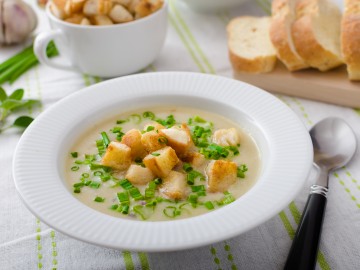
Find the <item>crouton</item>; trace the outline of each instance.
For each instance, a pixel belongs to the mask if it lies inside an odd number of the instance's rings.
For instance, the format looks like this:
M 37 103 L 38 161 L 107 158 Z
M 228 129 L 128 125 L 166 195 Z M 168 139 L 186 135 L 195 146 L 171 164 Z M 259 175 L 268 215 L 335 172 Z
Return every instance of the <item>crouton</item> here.
M 229 129 L 220 129 L 215 131 L 213 135 L 212 141 L 217 144 L 221 146 L 235 146 L 240 143 L 240 138 L 238 133 L 236 129 L 235 128 L 231 128 Z
M 206 170 L 207 175 L 208 179 L 208 192 L 223 192 L 227 190 L 233 184 L 237 181 L 237 167 L 236 163 L 228 161 L 220 160 L 211 161 L 208 166 Z
M 143 162 L 146 166 L 148 168 L 157 176 L 162 178 L 167 176 L 174 167 L 179 161 L 179 160 L 175 152 L 172 148 L 167 146 L 167 147 L 161 149 L 157 151 L 146 156 L 143 160 Z
M 131 148 L 131 153 L 132 159 L 139 158 L 144 158 L 147 154 L 147 153 L 141 141 L 142 136 L 139 130 L 135 129 L 131 129 L 123 136 L 121 142 Z
M 145 132 L 143 135 L 142 133 L 141 142 L 146 150 L 147 151 L 150 153 L 160 149 L 166 146 L 166 142 L 160 139 L 162 136 L 154 130 L 148 132 Z
M 197 152 L 190 152 L 185 155 L 182 160 L 185 162 L 190 163 L 193 167 L 198 168 L 199 168 L 204 165 L 207 161 L 207 160 L 204 155 L 201 154 Z
M 179 200 L 185 198 L 187 194 L 187 188 L 186 190 L 187 185 L 186 178 L 184 173 L 177 172 L 175 171 L 171 171 L 167 177 L 163 178 L 163 183 L 159 189 L 162 194 L 169 198 Z
M 106 15 L 96 15 L 91 18 L 93 24 L 96 25 L 112 25 L 113 23 L 111 19 Z
M 136 14 L 136 18 L 141 18 L 147 16 L 161 8 L 162 4 L 163 4 L 162 0 L 141 0 L 135 7 L 134 9 Z
M 131 165 L 126 174 L 125 178 L 129 180 L 132 184 L 139 185 L 144 185 L 148 183 L 154 179 L 155 177 L 151 170 L 148 169 L 148 168 L 137 165 Z
M 85 4 L 85 0 L 67 0 L 64 9 L 64 11 L 66 15 L 70 16 L 77 13 L 81 13 L 84 5 Z
M 173 148 L 176 152 L 178 156 L 182 156 L 187 153 L 192 144 L 192 140 L 188 130 L 187 130 L 183 127 L 186 127 L 183 124 L 181 128 L 175 126 L 167 129 L 163 129 L 158 132 L 168 140 L 167 144 Z
M 132 15 L 126 8 L 121 5 L 115 5 L 111 10 L 109 14 L 109 16 L 112 20 L 113 22 L 117 23 L 121 23 L 128 22 L 133 20 L 133 16 Z
M 64 20 L 64 21 L 75 24 L 81 24 L 82 20 L 85 18 L 84 15 L 80 14 L 74 14 L 70 16 Z
M 113 168 L 119 170 L 126 170 L 131 164 L 131 149 L 127 145 L 117 142 L 114 141 L 109 144 L 107 149 L 102 159 L 101 164 L 105 166 Z

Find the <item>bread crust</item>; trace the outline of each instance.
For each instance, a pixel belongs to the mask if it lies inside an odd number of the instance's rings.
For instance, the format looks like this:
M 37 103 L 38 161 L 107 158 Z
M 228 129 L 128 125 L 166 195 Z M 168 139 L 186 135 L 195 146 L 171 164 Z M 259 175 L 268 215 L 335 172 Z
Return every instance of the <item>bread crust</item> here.
M 274 0 L 272 4 L 272 13 L 273 15 L 271 23 L 269 32 L 271 41 L 275 48 L 278 56 L 279 60 L 281 60 L 288 70 L 293 71 L 303 69 L 309 67 L 301 57 L 295 52 L 291 48 L 289 38 L 290 38 L 287 29 L 287 24 L 290 19 L 291 14 L 289 8 L 288 0 Z
M 350 80 L 360 80 L 360 9 L 360 5 L 356 6 L 355 0 L 349 0 L 344 2 L 346 3 L 344 16 L 342 20 L 341 43 L 342 54 L 347 65 L 348 75 Z
M 317 40 L 314 32 L 313 27 L 312 17 L 316 15 L 317 9 L 316 5 L 317 0 L 299 0 L 296 8 L 297 18 L 292 27 L 292 36 L 294 43 L 296 49 L 298 53 L 311 67 L 317 68 L 322 71 L 326 71 L 330 69 L 334 68 L 344 63 L 337 55 L 323 47 Z
M 277 59 L 275 54 L 267 56 L 261 56 L 253 58 L 246 58 L 239 55 L 234 52 L 230 44 L 232 40 L 232 34 L 234 30 L 234 26 L 237 22 L 237 20 L 242 19 L 253 18 L 249 16 L 244 16 L 232 20 L 227 26 L 228 38 L 229 58 L 231 63 L 234 70 L 238 72 L 251 73 L 264 73 L 271 72 L 274 68 L 276 64 Z

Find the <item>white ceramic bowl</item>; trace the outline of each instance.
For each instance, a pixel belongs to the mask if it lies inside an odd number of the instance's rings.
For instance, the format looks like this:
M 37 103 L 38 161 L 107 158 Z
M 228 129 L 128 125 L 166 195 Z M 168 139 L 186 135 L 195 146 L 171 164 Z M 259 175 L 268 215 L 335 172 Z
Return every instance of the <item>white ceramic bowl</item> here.
M 16 150 L 13 166 L 13 172 L 17 190 L 28 208 L 40 219 L 53 228 L 72 237 L 101 246 L 123 249 L 150 251 L 169 251 L 197 247 L 233 237 L 257 226 L 274 216 L 287 206 L 296 195 L 305 182 L 312 164 L 312 146 L 308 132 L 298 118 L 287 106 L 270 94 L 255 87 L 241 82 L 217 76 L 194 73 L 166 72 L 134 75 L 107 81 L 87 88 L 63 99 L 51 107 L 38 117 L 23 134 Z M 76 139 L 91 126 L 104 119 L 130 110 L 164 104 L 189 106 L 223 115 L 238 123 L 252 134 L 260 149 L 262 157 L 262 169 L 260 178 L 252 189 L 234 202 L 218 210 L 195 217 L 181 220 L 157 222 L 135 221 L 117 218 L 96 211 L 77 200 L 64 184 L 64 161 Z
M 86 74 L 108 78 L 130 74 L 138 71 L 146 67 L 155 60 L 163 46 L 165 40 L 167 29 L 167 2 L 164 2 L 163 7 L 159 10 L 148 16 L 131 22 L 104 26 L 90 26 L 73 24 L 61 20 L 52 14 L 49 2 L 46 8 L 46 13 L 50 22 L 51 30 L 40 33 L 36 38 L 34 42 L 34 51 L 40 62 L 49 66 L 62 69 L 79 71 Z M 46 52 L 47 45 L 51 40 L 55 40 L 56 45 L 60 53 L 60 58 L 64 58 L 62 62 L 47 57 Z
M 221 10 L 224 10 L 239 6 L 243 3 L 249 1 L 247 0 L 180 0 L 186 3 L 189 7 L 197 11 L 202 12 L 213 12 Z

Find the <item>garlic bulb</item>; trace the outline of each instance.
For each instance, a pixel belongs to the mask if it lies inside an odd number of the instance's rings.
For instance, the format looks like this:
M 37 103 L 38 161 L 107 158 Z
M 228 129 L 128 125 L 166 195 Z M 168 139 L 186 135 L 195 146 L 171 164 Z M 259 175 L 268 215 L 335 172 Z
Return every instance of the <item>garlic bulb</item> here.
M 29 35 L 37 26 L 37 18 L 35 13 L 31 7 L 27 4 L 21 0 L 0 0 L 0 23 L 2 26 L 0 30 L 0 44 L 10 44 L 19 43 L 25 40 Z

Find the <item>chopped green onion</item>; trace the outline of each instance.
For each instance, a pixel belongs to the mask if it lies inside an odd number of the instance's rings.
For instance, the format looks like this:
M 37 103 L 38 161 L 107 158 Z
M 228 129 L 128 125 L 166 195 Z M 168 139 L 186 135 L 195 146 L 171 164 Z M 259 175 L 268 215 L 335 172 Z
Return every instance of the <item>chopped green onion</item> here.
M 89 187 L 96 189 L 98 189 L 99 188 L 101 184 L 99 182 L 91 181 L 89 185 Z
M 248 169 L 247 165 L 244 164 L 240 165 L 237 169 L 237 177 L 241 178 L 245 178 L 245 172 L 249 171 L 248 170 Z
M 111 128 L 111 132 L 114 133 L 118 133 L 122 132 L 122 127 L 116 126 L 115 127 L 114 126 L 112 130 Z
M 120 181 L 119 184 L 120 186 L 126 190 L 128 190 L 132 188 L 134 186 L 126 179 L 124 179 Z
M 129 203 L 129 196 L 128 192 L 120 192 L 122 193 L 117 193 L 117 197 L 118 197 L 120 203 Z
M 185 172 L 189 172 L 193 170 L 192 166 L 188 163 L 184 163 L 183 165 L 183 169 Z
M 168 139 L 166 137 L 162 136 L 161 135 L 158 139 L 158 142 L 162 144 L 167 144 L 168 143 Z
M 129 212 L 129 205 L 125 204 L 127 205 L 121 205 L 121 213 L 127 215 Z
M 146 118 L 153 120 L 155 119 L 155 114 L 153 112 L 147 111 L 143 113 L 143 117 Z
M 161 119 L 156 119 L 155 121 L 163 125 L 164 126 L 169 127 L 167 128 L 174 126 L 176 123 L 176 121 L 173 115 L 169 115 L 165 120 Z
M 73 187 L 77 188 L 75 187 L 81 187 L 85 186 L 85 183 L 81 182 L 73 184 Z
M 78 171 L 79 170 L 79 166 L 74 166 L 70 168 L 72 169 L 70 170 L 74 171 Z
M 162 179 L 161 178 L 157 178 L 155 179 L 154 180 L 155 184 L 158 185 L 162 184 Z
M 100 178 L 102 182 L 106 182 L 111 179 L 111 176 L 109 174 L 105 174 L 107 175 L 100 176 Z
M 232 194 L 227 191 L 225 191 L 224 194 L 225 195 L 221 200 L 217 202 L 220 205 L 226 205 L 231 203 L 235 201 L 235 199 Z
M 128 190 L 131 197 L 134 198 L 135 201 L 143 199 L 143 197 L 138 188 L 134 187 L 133 187 Z
M 80 193 L 81 191 L 80 187 L 76 187 L 75 189 L 74 187 L 74 193 Z
M 206 190 L 204 185 L 200 185 L 196 186 L 191 186 L 191 188 L 192 192 L 196 192 L 205 191 Z
M 128 122 L 127 118 L 126 120 L 118 120 L 117 119 L 116 124 L 122 124 Z
M 240 152 L 239 151 L 237 147 L 233 146 L 228 146 L 227 148 L 231 151 L 232 151 L 234 156 L 239 155 Z
M 206 191 L 201 191 L 197 192 L 197 194 L 199 197 L 202 196 L 206 196 L 207 195 Z
M 102 176 L 103 174 L 104 173 L 100 171 L 96 171 L 92 174 L 95 176 Z
M 199 123 L 206 123 L 207 121 L 202 118 L 198 116 L 196 116 L 192 119 L 196 122 Z
M 114 205 L 111 205 L 109 209 L 114 210 L 115 210 L 119 207 L 118 206 L 117 204 L 112 204 Z
M 160 156 L 160 153 L 151 153 L 151 155 L 156 156 Z
M 196 179 L 199 177 L 201 181 L 205 181 L 205 176 L 199 172 L 194 170 L 193 170 L 188 173 L 187 174 L 186 179 L 188 184 L 190 185 L 194 185 Z
M 83 172 L 82 177 L 87 178 L 89 178 L 90 175 L 88 173 L 84 173 Z
M 146 132 L 149 132 L 155 129 L 155 127 L 153 126 L 149 126 L 146 128 Z
M 110 171 L 111 169 L 111 168 L 100 164 L 92 163 L 90 165 L 90 170 L 94 171 L 93 170 L 103 169 L 105 171 Z
M 104 202 L 105 200 L 105 198 L 97 196 L 98 197 L 94 198 L 94 201 L 97 202 Z
M 130 114 L 129 121 L 135 122 L 133 123 L 137 124 L 141 123 L 141 116 L 138 114 L 132 114 L 131 116 Z
M 90 185 L 92 181 L 86 181 L 84 182 L 85 186 L 89 186 Z
M 151 181 L 148 186 L 145 190 L 145 199 L 150 199 L 154 197 L 155 196 L 155 192 L 157 184 L 156 185 L 155 181 Z
M 106 149 L 110 143 L 110 140 L 106 132 L 101 132 L 102 139 L 105 147 Z
M 181 214 L 181 211 L 180 214 L 177 210 L 176 212 L 177 208 L 173 206 L 168 206 L 164 208 L 163 211 L 164 215 L 170 218 L 172 218 L 176 217 L 176 216 Z
M 77 158 L 78 156 L 78 152 L 71 152 L 71 156 L 74 158 Z
M 150 217 L 153 212 L 153 207 L 145 207 L 141 205 L 137 205 L 133 207 L 133 211 L 137 214 L 139 215 L 142 220 L 146 220 Z
M 214 208 L 214 206 L 212 202 L 210 201 L 208 201 L 204 203 L 204 206 L 209 210 L 215 209 Z
M 198 200 L 198 195 L 196 194 L 190 194 L 188 198 L 188 200 L 193 206 L 197 204 Z

